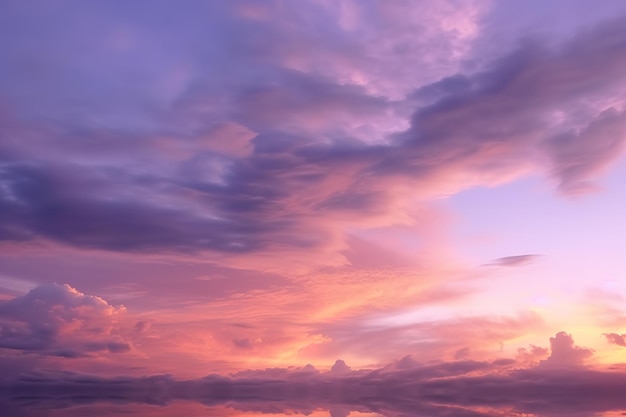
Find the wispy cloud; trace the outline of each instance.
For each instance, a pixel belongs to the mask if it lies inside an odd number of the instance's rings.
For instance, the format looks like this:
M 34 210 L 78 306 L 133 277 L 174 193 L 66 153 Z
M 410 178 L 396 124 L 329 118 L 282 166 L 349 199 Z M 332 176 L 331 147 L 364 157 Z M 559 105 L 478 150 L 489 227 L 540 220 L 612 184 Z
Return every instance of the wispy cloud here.
M 485 266 L 494 266 L 511 267 L 515 267 L 527 265 L 535 261 L 541 255 L 533 254 L 527 254 L 523 255 L 515 255 L 503 257 L 496 259 L 489 263 L 485 264 Z

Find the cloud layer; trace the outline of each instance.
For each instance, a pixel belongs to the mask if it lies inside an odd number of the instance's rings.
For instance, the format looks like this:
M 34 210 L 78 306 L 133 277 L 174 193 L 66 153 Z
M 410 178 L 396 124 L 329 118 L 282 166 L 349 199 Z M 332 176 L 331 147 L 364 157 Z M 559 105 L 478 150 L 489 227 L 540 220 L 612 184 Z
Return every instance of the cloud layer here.
M 305 414 L 321 407 L 336 413 L 340 410 L 374 412 L 390 417 L 421 414 L 440 415 L 496 416 L 503 412 L 550 415 L 581 415 L 618 410 L 626 407 L 622 391 L 626 386 L 626 375 L 623 370 L 603 371 L 586 368 L 578 360 L 585 349 L 575 346 L 571 337 L 562 332 L 551 339 L 552 351 L 548 359 L 533 367 L 520 369 L 514 360 L 503 359 L 481 362 L 464 360 L 445 363 L 425 364 L 403 360 L 378 369 L 354 371 L 339 359 L 329 372 L 320 372 L 311 366 L 287 369 L 277 368 L 255 371 L 244 371 L 226 376 L 211 375 L 197 380 L 178 381 L 167 375 L 138 378 L 102 378 L 77 374 L 32 374 L 2 385 L 4 400 L 25 411 L 34 405 L 38 407 L 69 407 L 104 401 L 128 404 L 139 403 L 165 405 L 177 400 L 189 400 L 212 406 L 226 405 L 237 410 L 276 413 L 293 411 Z M 551 361 L 566 366 L 558 367 L 544 366 Z
M 411 222 L 410 212 L 416 203 L 473 186 L 501 183 L 538 168 L 556 181 L 559 191 L 571 195 L 591 190 L 594 179 L 623 153 L 626 120 L 620 99 L 626 70 L 624 20 L 620 17 L 580 33 L 566 41 L 528 40 L 478 69 L 450 68 L 439 79 L 405 84 L 400 95 L 385 94 L 374 82 L 394 83 L 391 72 L 386 81 L 376 75 L 385 59 L 400 59 L 405 53 L 392 56 L 392 45 L 357 45 L 359 30 L 369 33 L 365 19 L 374 19 L 369 5 L 352 3 L 339 20 L 325 18 L 338 12 L 314 2 L 307 4 L 308 16 L 279 2 L 255 7 L 243 1 L 206 7 L 229 17 L 229 26 L 217 25 L 208 45 L 191 43 L 181 50 L 180 63 L 189 58 L 188 69 L 172 69 L 154 81 L 172 98 L 153 115 L 166 124 L 155 125 L 148 116 L 135 116 L 146 123 L 131 127 L 119 120 L 78 125 L 62 115 L 46 123 L 32 104 L 15 107 L 27 93 L 4 86 L 0 98 L 4 101 L 0 171 L 0 239 L 10 243 L 44 239 L 77 247 L 117 251 L 243 254 L 273 251 L 336 251 L 345 247 L 345 231 Z M 144 38 L 154 23 L 131 13 L 129 28 L 110 26 L 116 10 L 99 3 L 102 13 L 93 23 L 110 29 L 103 45 L 86 64 L 74 58 L 52 71 L 53 62 L 44 57 L 37 65 L 50 79 L 42 78 L 39 88 L 60 97 L 52 82 L 80 70 L 96 81 L 112 80 L 93 66 L 112 55 L 151 51 Z M 56 51 L 57 43 L 71 36 L 75 28 L 51 28 L 47 22 L 33 37 L 44 39 L 48 29 L 55 32 L 46 47 Z M 13 52 L 11 64 L 16 65 L 41 51 L 23 35 L 23 55 Z M 311 36 L 310 29 L 321 22 L 347 44 Z M 98 99 L 81 81 L 67 89 L 80 102 Z M 8 10 L 24 23 L 34 21 L 37 15 L 12 3 Z M 277 26 L 273 12 L 303 20 L 297 28 Z M 147 89 L 129 90 L 128 104 L 147 97 Z M 162 30 L 171 34 L 180 23 L 176 17 L 167 17 Z M 197 59 L 207 52 L 233 72 Z M 375 7 L 400 19 L 394 6 L 375 3 Z M 345 76 L 358 67 L 369 84 Z M 455 35 L 442 30 L 451 50 L 457 50 Z M 192 34 L 185 32 L 171 40 L 178 46 Z M 26 72 L 20 76 L 20 86 L 35 76 Z M 310 57 L 295 55 L 301 47 L 313 52 Z M 388 38 L 391 43 L 404 32 L 394 29 Z M 101 105 L 107 107 L 122 98 L 114 95 Z M 71 42 L 63 47 L 79 52 L 82 46 Z M 185 25 L 200 30 L 202 26 L 193 18 Z M 70 12 L 85 18 L 87 11 L 79 8 Z M 153 60 L 164 58 L 165 51 L 156 51 Z M 354 52 L 339 60 L 344 47 Z M 228 40 L 232 47 L 213 50 Z M 288 45 L 269 40 L 290 38 Z M 13 77 L 16 69 L 4 68 Z M 469 1 L 464 7 L 477 10 Z

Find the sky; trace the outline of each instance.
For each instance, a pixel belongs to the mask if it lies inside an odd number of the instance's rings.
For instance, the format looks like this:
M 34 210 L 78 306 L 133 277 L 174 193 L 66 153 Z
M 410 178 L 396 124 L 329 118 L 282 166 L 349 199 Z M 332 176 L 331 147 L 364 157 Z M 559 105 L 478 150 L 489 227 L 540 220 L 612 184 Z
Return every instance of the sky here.
M 626 384 L 626 199 L 623 193 L 626 176 L 626 4 L 621 0 L 437 0 L 232 0 L 226 1 L 4 0 L 0 6 L 0 383 L 26 390 L 36 380 L 75 390 L 87 375 L 105 386 L 126 377 L 139 390 L 147 381 L 165 386 L 166 398 L 182 399 L 180 381 L 193 381 L 198 387 L 225 378 L 238 388 L 254 380 L 262 394 L 265 381 L 345 384 L 348 377 L 363 385 L 412 383 L 457 402 L 462 394 L 503 384 L 519 395 L 519 387 L 572 378 L 598 388 Z M 575 386 L 554 395 L 572 399 L 585 387 Z

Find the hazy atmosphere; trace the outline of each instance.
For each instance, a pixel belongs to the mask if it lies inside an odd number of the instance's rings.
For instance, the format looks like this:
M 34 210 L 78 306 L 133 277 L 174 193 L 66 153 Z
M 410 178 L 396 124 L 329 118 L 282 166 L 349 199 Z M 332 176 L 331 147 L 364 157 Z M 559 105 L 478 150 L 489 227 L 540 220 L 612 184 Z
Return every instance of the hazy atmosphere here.
M 0 0 L 0 414 L 13 417 L 89 416 L 254 416 L 373 417 L 619 416 L 626 412 L 626 4 L 620 0 Z

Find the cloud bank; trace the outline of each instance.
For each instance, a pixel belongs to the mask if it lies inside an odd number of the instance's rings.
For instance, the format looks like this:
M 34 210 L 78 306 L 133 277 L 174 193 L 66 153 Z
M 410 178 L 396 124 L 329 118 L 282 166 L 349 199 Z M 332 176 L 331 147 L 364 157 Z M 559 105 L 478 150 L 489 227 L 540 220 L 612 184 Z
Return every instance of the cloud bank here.
M 319 408 L 376 412 L 389 417 L 420 414 L 441 415 L 496 416 L 502 412 L 553 415 L 597 413 L 623 409 L 626 405 L 622 392 L 626 386 L 626 373 L 622 370 L 596 370 L 586 367 L 580 360 L 588 351 L 575 345 L 571 337 L 562 331 L 551 339 L 552 351 L 548 359 L 528 368 L 522 367 L 514 360 L 475 361 L 463 360 L 445 363 L 425 364 L 405 359 L 375 370 L 352 370 L 339 359 L 329 372 L 320 372 L 310 365 L 303 368 L 277 368 L 255 371 L 244 371 L 226 376 L 212 375 L 200 379 L 181 381 L 167 375 L 136 378 L 125 377 L 105 378 L 76 374 L 32 373 L 2 384 L 3 400 L 26 410 L 35 405 L 39 407 L 70 407 L 104 401 L 129 404 L 138 403 L 164 405 L 181 400 L 193 401 L 212 406 L 224 405 L 243 411 L 272 412 L 293 411 L 302 413 Z

